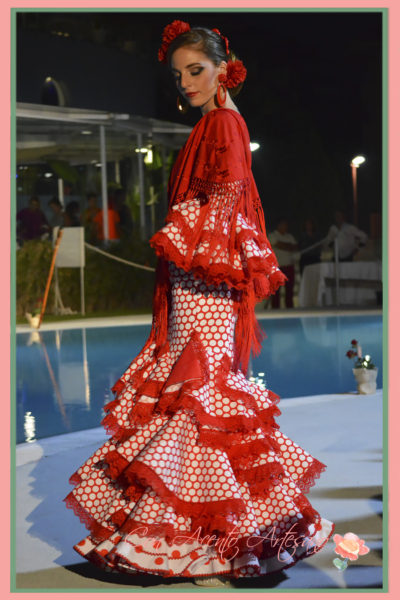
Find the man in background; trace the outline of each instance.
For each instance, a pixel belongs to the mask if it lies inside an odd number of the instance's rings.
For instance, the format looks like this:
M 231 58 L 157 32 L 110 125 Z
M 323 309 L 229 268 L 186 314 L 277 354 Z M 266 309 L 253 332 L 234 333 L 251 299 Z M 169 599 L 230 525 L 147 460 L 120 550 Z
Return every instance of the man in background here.
M 276 255 L 280 270 L 285 274 L 288 279 L 285 283 L 285 304 L 286 308 L 293 308 L 293 293 L 295 277 L 294 254 L 298 249 L 298 245 L 296 240 L 293 235 L 289 233 L 289 223 L 287 217 L 282 217 L 278 220 L 276 229 L 269 234 L 268 238 Z M 271 296 L 272 308 L 279 308 L 280 304 L 280 296 L 278 292 Z
M 347 222 L 345 212 L 341 210 L 337 210 L 334 214 L 335 223 L 329 229 L 324 246 L 326 248 L 333 243 L 334 239 L 337 238 L 339 261 L 352 261 L 359 248 L 367 243 L 368 235 L 354 225 Z

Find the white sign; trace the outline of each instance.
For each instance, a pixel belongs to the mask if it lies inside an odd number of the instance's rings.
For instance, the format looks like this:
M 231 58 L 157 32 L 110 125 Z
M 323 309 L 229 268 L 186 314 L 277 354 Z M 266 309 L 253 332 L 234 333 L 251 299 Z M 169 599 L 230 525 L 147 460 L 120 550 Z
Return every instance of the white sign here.
M 63 229 L 62 236 L 57 255 L 55 265 L 57 268 L 78 267 L 85 267 L 84 235 L 84 227 L 67 227 Z M 58 231 L 56 227 L 53 234 L 54 242 L 57 237 Z

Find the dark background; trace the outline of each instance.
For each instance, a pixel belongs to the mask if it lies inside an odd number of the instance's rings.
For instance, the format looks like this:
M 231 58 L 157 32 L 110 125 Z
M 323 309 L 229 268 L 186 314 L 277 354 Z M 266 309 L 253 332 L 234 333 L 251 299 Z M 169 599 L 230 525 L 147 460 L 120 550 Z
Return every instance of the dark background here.
M 123 112 L 193 125 L 202 116 L 198 108 L 181 117 L 176 108 L 176 90 L 166 67 L 158 63 L 157 54 L 164 26 L 176 19 L 211 28 L 217 28 L 228 37 L 231 47 L 247 68 L 248 74 L 242 91 L 235 101 L 247 123 L 251 139 L 260 143 L 262 148 L 253 153 L 253 171 L 264 207 L 268 232 L 274 228 L 276 220 L 282 213 L 289 216 L 293 233 L 300 233 L 305 216 L 314 215 L 322 235 L 332 222 L 334 208 L 346 208 L 352 218 L 352 190 L 350 160 L 357 154 L 364 154 L 368 160 L 358 171 L 359 226 L 370 233 L 370 213 L 381 213 L 382 189 L 381 137 L 382 133 L 382 13 L 357 11 L 329 12 L 212 11 L 122 12 L 36 12 L 20 12 L 17 16 L 17 101 L 40 103 L 44 78 L 51 76 L 64 84 L 68 106 Z

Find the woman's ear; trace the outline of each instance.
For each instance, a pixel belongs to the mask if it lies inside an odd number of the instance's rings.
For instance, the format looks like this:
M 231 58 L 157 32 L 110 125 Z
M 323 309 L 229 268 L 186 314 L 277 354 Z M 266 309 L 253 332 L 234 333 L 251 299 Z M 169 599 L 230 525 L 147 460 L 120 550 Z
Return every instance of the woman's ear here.
M 218 67 L 218 75 L 221 74 L 226 75 L 227 73 L 227 62 L 225 61 L 221 61 L 220 65 Z

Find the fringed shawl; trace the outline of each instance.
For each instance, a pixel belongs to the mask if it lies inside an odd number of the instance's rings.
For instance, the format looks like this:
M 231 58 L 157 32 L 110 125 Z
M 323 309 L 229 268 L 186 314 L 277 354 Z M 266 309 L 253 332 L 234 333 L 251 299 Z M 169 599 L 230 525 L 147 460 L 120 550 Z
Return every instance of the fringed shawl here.
M 249 134 L 244 120 L 239 113 L 231 109 L 220 108 L 208 112 L 198 121 L 178 156 L 170 175 L 168 186 L 169 208 L 166 220 L 167 225 L 151 238 L 150 243 L 159 257 L 154 298 L 151 340 L 156 342 L 156 351 L 165 343 L 167 334 L 169 302 L 169 287 L 167 261 L 172 261 L 179 267 L 194 273 L 209 284 L 225 283 L 238 291 L 237 320 L 235 328 L 235 355 L 233 369 L 246 372 L 251 349 L 255 354 L 260 351 L 263 333 L 255 317 L 255 303 L 275 292 L 287 280 L 278 267 L 275 255 L 266 236 L 263 210 L 251 170 L 251 155 Z M 174 227 L 180 242 L 173 242 L 168 234 Z M 190 206 L 192 221 L 188 221 L 182 208 Z

